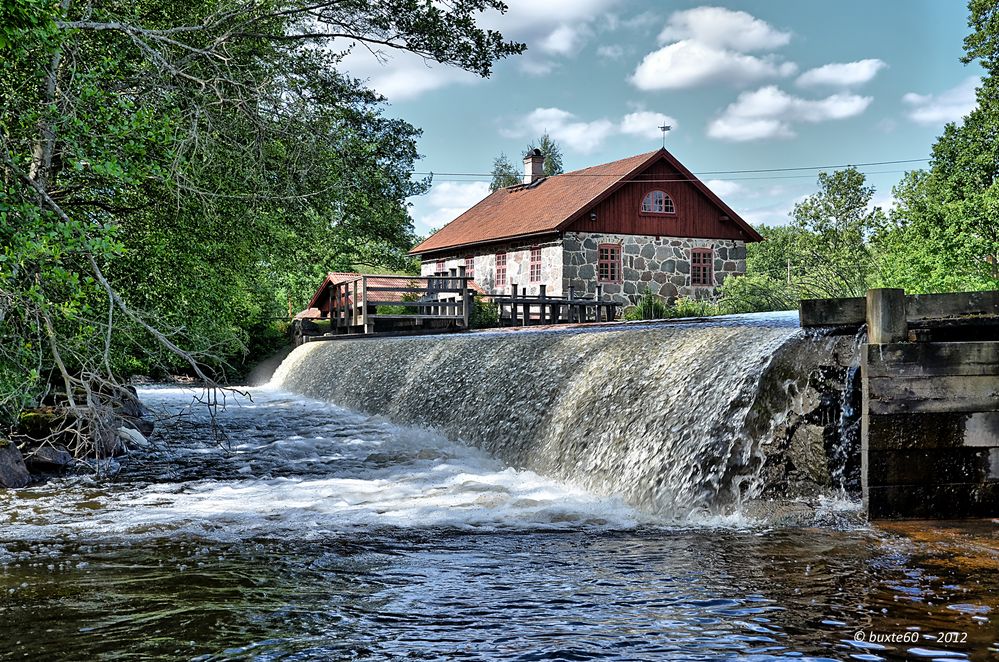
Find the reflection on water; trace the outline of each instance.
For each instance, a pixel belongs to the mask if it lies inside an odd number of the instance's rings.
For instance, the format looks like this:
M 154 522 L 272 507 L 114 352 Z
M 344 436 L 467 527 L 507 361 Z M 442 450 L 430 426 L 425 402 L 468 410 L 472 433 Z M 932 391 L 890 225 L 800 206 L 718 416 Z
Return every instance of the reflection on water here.
M 0 657 L 14 659 L 109 659 L 151 657 L 171 659 L 568 659 L 809 659 L 993 659 L 999 652 L 995 612 L 999 604 L 999 557 L 995 524 L 956 528 L 908 524 L 892 530 L 807 528 L 775 529 L 744 519 L 665 525 L 616 502 L 525 472 L 508 469 L 478 451 L 300 398 L 258 389 L 253 402 L 228 410 L 233 452 L 228 454 L 203 441 L 197 420 L 179 420 L 165 427 L 156 452 L 126 460 L 110 485 L 79 476 L 4 497 L 0 510 Z M 153 389 L 143 396 L 162 410 L 178 409 L 189 396 L 179 390 Z M 871 643 L 872 637 L 916 634 L 906 643 Z

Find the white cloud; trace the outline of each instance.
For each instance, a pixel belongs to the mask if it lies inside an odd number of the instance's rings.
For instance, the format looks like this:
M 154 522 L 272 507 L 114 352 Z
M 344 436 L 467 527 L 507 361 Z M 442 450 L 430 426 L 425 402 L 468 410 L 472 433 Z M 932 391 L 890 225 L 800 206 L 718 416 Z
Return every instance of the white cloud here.
M 667 125 L 674 128 L 678 125 L 677 120 L 664 114 L 650 111 L 638 111 L 627 114 L 623 117 L 619 125 L 619 131 L 624 134 L 632 135 L 644 138 L 654 139 L 662 137 L 660 126 Z
M 616 60 L 620 59 L 624 56 L 625 52 L 624 48 L 619 45 L 605 45 L 598 47 L 596 52 L 598 57 L 605 60 Z
M 982 82 L 978 76 L 971 76 L 958 85 L 939 94 L 920 95 L 915 93 L 909 93 L 903 96 L 902 101 L 911 107 L 907 114 L 910 119 L 918 124 L 929 125 L 940 125 L 954 121 L 959 121 L 976 107 L 977 103 L 974 89 Z
M 429 193 L 420 199 L 415 198 L 411 199 L 422 208 L 422 212 L 415 217 L 418 232 L 424 232 L 434 228 L 439 228 L 451 221 L 484 198 L 489 194 L 489 184 L 485 182 L 439 182 L 434 183 Z
M 520 138 L 537 135 L 546 132 L 554 139 L 568 148 L 581 153 L 589 153 L 595 150 L 614 132 L 616 127 L 610 120 L 602 119 L 591 121 L 582 121 L 570 112 L 557 108 L 537 108 L 526 116 L 520 124 L 501 132 L 508 137 Z
M 590 26 L 621 0 L 547 0 L 541 3 L 534 0 L 508 0 L 509 11 L 502 15 L 493 11 L 483 14 L 477 22 L 484 28 L 500 30 L 506 39 L 524 42 L 529 46 L 527 53 L 513 58 L 521 70 L 530 75 L 538 76 L 550 73 L 559 63 L 551 59 L 571 57 L 595 33 Z M 385 48 L 375 55 L 359 45 L 343 61 L 343 68 L 353 76 L 368 81 L 368 85 L 393 101 L 412 99 L 428 92 L 459 84 L 468 85 L 482 81 L 477 75 L 452 67 L 428 62 L 412 54 Z M 335 49 L 346 49 L 349 45 L 348 40 L 335 43 Z
M 717 82 L 740 83 L 750 83 L 766 78 L 791 75 L 797 70 L 793 63 L 782 63 L 772 56 L 763 58 L 730 51 L 716 49 L 694 41 L 684 40 L 664 47 L 645 56 L 639 64 L 631 78 L 631 82 L 641 90 L 677 89 Z
M 662 113 L 640 110 L 625 115 L 621 120 L 616 122 L 604 117 L 589 121 L 582 120 L 572 113 L 558 108 L 536 108 L 521 121 L 512 127 L 501 130 L 502 135 L 511 138 L 524 138 L 533 137 L 545 132 L 568 149 L 585 154 L 591 153 L 602 146 L 606 140 L 616 135 L 628 135 L 651 139 L 659 138 L 662 134 L 658 127 L 664 123 L 676 127 L 676 120 Z
M 659 37 L 661 43 L 665 43 L 690 39 L 718 49 L 728 49 L 740 52 L 746 52 L 779 48 L 789 43 L 792 34 L 777 30 L 769 24 L 743 11 L 735 11 L 719 7 L 699 7 L 692 9 L 673 13 Z
M 556 28 L 539 42 L 539 46 L 544 52 L 561 55 L 570 55 L 576 52 L 581 44 L 590 33 L 586 25 L 567 25 L 563 24 Z
M 344 59 L 344 66 L 350 74 L 368 82 L 368 85 L 391 100 L 405 100 L 414 98 L 424 93 L 455 84 L 474 85 L 482 80 L 475 74 L 455 68 L 428 64 L 420 57 L 407 53 L 394 53 L 384 65 L 366 51 L 362 52 L 356 49 Z
M 715 119 L 708 126 L 708 135 L 713 138 L 738 142 L 770 138 L 789 138 L 795 135 L 792 126 L 796 123 L 815 123 L 852 117 L 864 112 L 873 99 L 851 94 L 835 94 L 820 100 L 810 100 L 792 96 L 772 85 L 750 92 L 744 92 Z
M 555 69 L 557 65 L 551 58 L 568 58 L 576 54 L 595 33 L 594 24 L 621 0 L 548 0 L 541 2 L 534 0 L 508 0 L 509 11 L 504 15 L 494 14 L 482 21 L 483 26 L 501 31 L 506 38 L 524 42 L 528 47 L 526 53 L 516 57 L 516 63 L 521 70 L 530 75 L 543 75 Z
M 740 193 L 744 192 L 744 187 L 737 182 L 729 180 L 724 180 L 712 179 L 704 182 L 714 193 L 721 197 L 731 196 Z
M 798 77 L 797 84 L 804 87 L 826 86 L 839 87 L 850 87 L 864 84 L 873 79 L 881 69 L 887 67 L 886 63 L 879 59 L 866 59 L 847 63 L 832 63 L 808 70 Z
M 798 71 L 795 64 L 782 61 L 776 54 L 754 55 L 747 54 L 753 51 L 778 48 L 788 43 L 791 34 L 778 30 L 747 13 L 714 7 L 701 7 L 672 14 L 660 36 L 661 48 L 646 55 L 639 64 L 629 80 L 641 90 L 675 89 L 720 82 L 739 84 L 748 84 L 764 79 L 792 75 Z
M 803 202 L 809 194 L 802 194 L 792 199 L 747 210 L 740 210 L 740 214 L 746 221 L 755 226 L 762 224 L 773 226 L 783 226 L 791 224 L 791 214 L 796 204 Z

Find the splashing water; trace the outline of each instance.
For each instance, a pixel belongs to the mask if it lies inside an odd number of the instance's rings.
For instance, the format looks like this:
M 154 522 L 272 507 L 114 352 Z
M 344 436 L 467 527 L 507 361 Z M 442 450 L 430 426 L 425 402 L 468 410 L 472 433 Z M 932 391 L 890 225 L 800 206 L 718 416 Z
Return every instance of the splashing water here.
M 398 423 L 431 427 L 449 438 L 474 444 L 510 464 L 582 486 L 595 493 L 619 495 L 644 511 L 672 520 L 728 512 L 745 495 L 757 492 L 755 477 L 761 463 L 760 440 L 747 432 L 746 420 L 773 358 L 790 339 L 801 337 L 794 316 L 741 316 L 710 324 L 675 324 L 611 330 L 474 334 L 457 337 L 421 337 L 309 343 L 296 350 L 278 370 L 272 383 L 281 388 L 388 418 Z

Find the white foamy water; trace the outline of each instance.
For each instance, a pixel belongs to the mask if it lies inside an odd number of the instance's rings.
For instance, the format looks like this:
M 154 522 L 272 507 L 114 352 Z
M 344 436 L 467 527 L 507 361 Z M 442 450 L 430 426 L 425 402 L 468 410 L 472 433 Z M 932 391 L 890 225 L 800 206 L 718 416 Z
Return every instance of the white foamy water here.
M 39 487 L 16 491 L 0 505 L 0 537 L 7 540 L 128 538 L 190 535 L 222 540 L 293 535 L 299 539 L 320 539 L 356 527 L 368 530 L 384 527 L 449 527 L 480 529 L 630 528 L 648 520 L 617 498 L 601 497 L 536 474 L 509 468 L 480 450 L 454 443 L 431 431 L 396 426 L 386 421 L 266 387 L 250 389 L 248 397 L 231 398 L 221 419 L 229 438 L 227 451 L 207 438 L 207 412 L 196 404 L 188 417 L 163 423 L 153 439 L 157 447 L 121 459 L 118 477 L 107 483 L 85 475 L 60 479 Z M 177 388 L 141 389 L 140 397 L 162 416 L 174 414 L 188 407 L 197 391 Z

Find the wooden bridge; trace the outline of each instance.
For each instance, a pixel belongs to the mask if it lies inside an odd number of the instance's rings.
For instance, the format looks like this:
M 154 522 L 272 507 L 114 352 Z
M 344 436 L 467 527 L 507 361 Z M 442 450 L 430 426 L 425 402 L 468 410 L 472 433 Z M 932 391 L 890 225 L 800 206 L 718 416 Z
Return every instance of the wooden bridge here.
M 509 326 L 610 321 L 616 317 L 619 302 L 603 301 L 603 294 L 599 285 L 595 297 L 577 297 L 571 286 L 567 296 L 549 296 L 543 283 L 537 295 L 529 296 L 525 289 L 512 282 L 509 295 L 484 295 L 461 266 L 432 276 L 329 274 L 309 305 L 318 311 L 319 320 L 329 322 L 329 331 L 317 334 L 303 333 L 302 341 L 326 340 L 346 336 L 385 334 L 437 333 L 469 329 L 477 294 L 496 304 L 499 326 Z

